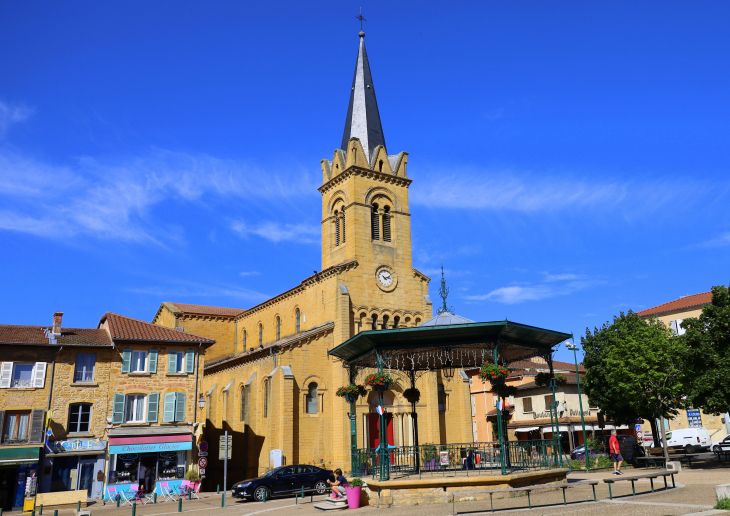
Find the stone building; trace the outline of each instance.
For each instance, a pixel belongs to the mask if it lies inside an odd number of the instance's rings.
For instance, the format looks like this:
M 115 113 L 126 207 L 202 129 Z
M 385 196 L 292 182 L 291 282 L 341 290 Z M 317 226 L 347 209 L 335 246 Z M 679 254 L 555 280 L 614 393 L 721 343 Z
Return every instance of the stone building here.
M 689 295 L 637 312 L 637 315 L 645 319 L 656 318 L 670 328 L 675 335 L 681 335 L 686 332 L 680 325 L 686 318 L 696 318 L 700 316 L 704 306 L 712 302 L 712 292 L 704 292 L 697 294 Z M 715 415 L 707 414 L 700 408 L 689 408 L 666 422 L 669 430 L 674 429 L 701 427 L 707 428 L 713 442 L 718 440 L 730 433 L 730 414 Z M 648 421 L 641 426 L 644 434 L 651 435 L 651 427 Z M 660 428 L 659 423 L 656 428 Z
M 318 189 L 322 196 L 321 269 L 286 292 L 246 310 L 225 312 L 234 322 L 223 321 L 217 307 L 195 307 L 196 315 L 179 303 L 162 303 L 152 322 L 174 328 L 184 316 L 186 332 L 194 320 L 197 334 L 217 336 L 206 362 L 203 392 L 206 398 L 206 439 L 212 443 L 227 429 L 233 436 L 233 461 L 229 463 L 229 479 L 256 476 L 270 467 L 269 451 L 281 449 L 285 463 L 313 463 L 350 470 L 350 436 L 347 404 L 335 395 L 336 389 L 349 383 L 348 375 L 339 362 L 327 358 L 327 352 L 363 330 L 416 326 L 432 318 L 432 303 L 427 292 L 430 278 L 413 268 L 409 200 L 408 152 L 388 155 L 364 42 L 362 32 L 343 138 L 331 159 L 321 160 L 322 184 Z M 447 381 L 432 372 L 420 378 L 419 429 L 420 442 L 471 442 L 467 384 L 458 379 Z M 389 406 L 388 435 L 391 442 L 408 443 L 411 430 L 410 406 L 401 395 L 408 382 L 398 381 L 385 397 Z M 358 447 L 373 446 L 378 433 L 371 430 L 376 409 L 368 396 L 357 403 Z M 222 483 L 222 468 L 216 457 L 209 455 L 208 480 L 212 485 Z M 236 335 L 222 333 L 233 326 Z

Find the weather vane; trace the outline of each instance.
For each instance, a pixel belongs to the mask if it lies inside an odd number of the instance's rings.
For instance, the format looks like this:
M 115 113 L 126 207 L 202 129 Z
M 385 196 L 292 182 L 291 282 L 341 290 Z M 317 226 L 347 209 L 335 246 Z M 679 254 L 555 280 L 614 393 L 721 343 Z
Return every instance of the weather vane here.
M 359 16 L 356 16 L 357 19 L 360 20 L 361 28 L 361 32 L 363 32 L 363 21 L 368 21 L 363 17 L 362 13 L 362 9 L 360 6 L 360 12 Z
M 449 291 L 445 283 L 443 263 L 441 267 L 442 273 L 441 286 L 439 290 L 439 294 L 443 301 L 443 306 L 438 309 L 438 314 L 449 313 L 454 314 L 454 307 L 448 308 L 446 301 Z

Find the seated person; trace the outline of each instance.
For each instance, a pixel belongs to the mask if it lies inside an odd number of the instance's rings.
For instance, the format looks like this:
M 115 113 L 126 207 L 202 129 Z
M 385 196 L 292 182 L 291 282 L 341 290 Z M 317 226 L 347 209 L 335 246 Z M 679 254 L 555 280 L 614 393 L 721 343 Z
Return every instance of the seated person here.
M 341 499 L 346 492 L 344 487 L 347 486 L 347 482 L 346 478 L 342 475 L 342 470 L 338 468 L 334 471 L 334 475 L 335 481 L 333 482 L 328 479 L 327 481 L 332 487 L 332 495 L 334 499 Z

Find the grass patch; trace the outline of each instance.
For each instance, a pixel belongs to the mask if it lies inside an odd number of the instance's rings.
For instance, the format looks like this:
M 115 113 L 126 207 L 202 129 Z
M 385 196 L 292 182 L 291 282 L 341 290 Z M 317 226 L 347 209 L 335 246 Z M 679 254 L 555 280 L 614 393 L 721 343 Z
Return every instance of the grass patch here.
M 730 498 L 722 498 L 717 501 L 717 503 L 714 509 L 725 510 L 730 510 Z

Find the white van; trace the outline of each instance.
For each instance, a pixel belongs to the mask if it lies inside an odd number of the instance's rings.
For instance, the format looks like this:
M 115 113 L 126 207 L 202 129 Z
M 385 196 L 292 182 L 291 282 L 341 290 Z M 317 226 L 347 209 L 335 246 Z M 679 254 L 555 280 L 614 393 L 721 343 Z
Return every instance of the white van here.
M 668 447 L 676 450 L 682 449 L 687 453 L 692 453 L 709 450 L 711 445 L 711 439 L 708 430 L 703 427 L 699 428 L 690 428 L 673 430 L 666 432 L 667 444 Z

